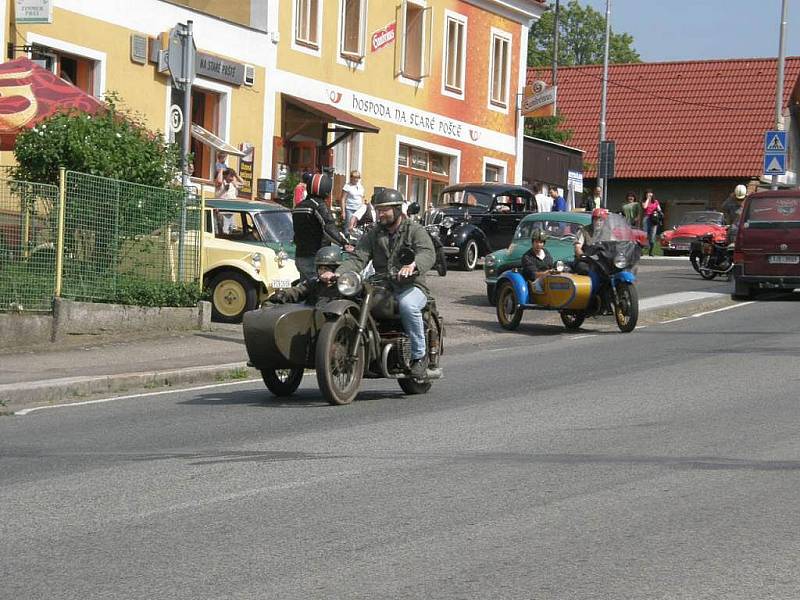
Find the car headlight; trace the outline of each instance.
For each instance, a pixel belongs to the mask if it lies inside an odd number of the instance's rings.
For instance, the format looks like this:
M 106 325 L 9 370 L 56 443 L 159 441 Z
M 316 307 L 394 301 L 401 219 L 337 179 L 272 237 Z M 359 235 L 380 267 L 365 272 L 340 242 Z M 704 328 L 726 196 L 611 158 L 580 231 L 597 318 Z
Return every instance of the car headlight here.
M 618 269 L 623 269 L 627 266 L 628 262 L 624 254 L 618 253 L 614 259 L 614 266 Z
M 452 217 L 448 216 L 444 217 L 441 223 L 441 226 L 446 229 L 450 229 L 455 223 L 455 221 Z
M 488 254 L 484 259 L 484 265 L 487 267 L 495 267 L 497 264 L 497 257 L 492 254 Z
M 347 297 L 354 296 L 359 293 L 362 287 L 362 281 L 359 274 L 351 271 L 352 272 L 345 272 L 338 276 L 337 281 L 337 287 L 340 294 Z
M 279 268 L 283 268 L 285 261 L 289 259 L 289 255 L 283 250 L 281 250 L 276 253 L 275 258 L 276 263 L 277 263 Z
M 259 253 L 252 253 L 249 257 L 254 268 L 257 272 L 260 272 L 261 264 L 261 254 Z

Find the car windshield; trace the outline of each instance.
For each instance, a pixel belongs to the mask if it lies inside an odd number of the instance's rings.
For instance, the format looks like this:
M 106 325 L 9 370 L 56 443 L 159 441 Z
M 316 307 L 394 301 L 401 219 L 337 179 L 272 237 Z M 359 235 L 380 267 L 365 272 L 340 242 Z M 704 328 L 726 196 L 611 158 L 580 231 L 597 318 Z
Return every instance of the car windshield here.
M 534 230 L 545 230 L 545 222 L 541 221 L 534 221 L 524 221 L 519 224 L 514 235 L 514 240 L 529 240 Z
M 441 195 L 439 205 L 445 205 L 450 204 L 470 206 L 481 206 L 488 207 L 491 202 L 491 196 L 480 191 L 468 190 L 455 190 L 445 192 Z
M 716 212 L 689 212 L 682 217 L 678 225 L 701 224 L 722 224 L 723 220 L 723 214 Z
M 294 234 L 291 213 L 288 211 L 261 211 L 254 214 L 256 223 L 264 241 L 268 243 L 292 243 Z

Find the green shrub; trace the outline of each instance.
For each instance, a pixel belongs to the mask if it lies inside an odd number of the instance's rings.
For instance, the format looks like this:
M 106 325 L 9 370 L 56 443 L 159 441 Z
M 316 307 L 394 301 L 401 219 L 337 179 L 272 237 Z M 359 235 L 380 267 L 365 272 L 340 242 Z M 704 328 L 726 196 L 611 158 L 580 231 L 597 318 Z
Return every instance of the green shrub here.
M 197 283 L 193 282 L 187 283 L 157 282 L 134 279 L 120 278 L 117 282 L 115 298 L 111 302 L 118 304 L 143 306 L 148 307 L 179 307 L 196 306 L 201 297 L 202 291 Z

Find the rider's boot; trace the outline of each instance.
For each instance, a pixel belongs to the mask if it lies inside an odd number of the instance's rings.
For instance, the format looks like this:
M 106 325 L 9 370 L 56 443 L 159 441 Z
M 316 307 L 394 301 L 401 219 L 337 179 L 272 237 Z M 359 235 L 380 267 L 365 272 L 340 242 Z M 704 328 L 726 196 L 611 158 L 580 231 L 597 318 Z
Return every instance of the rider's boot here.
M 425 379 L 427 376 L 428 359 L 427 355 L 422 358 L 411 361 L 410 374 L 414 379 Z

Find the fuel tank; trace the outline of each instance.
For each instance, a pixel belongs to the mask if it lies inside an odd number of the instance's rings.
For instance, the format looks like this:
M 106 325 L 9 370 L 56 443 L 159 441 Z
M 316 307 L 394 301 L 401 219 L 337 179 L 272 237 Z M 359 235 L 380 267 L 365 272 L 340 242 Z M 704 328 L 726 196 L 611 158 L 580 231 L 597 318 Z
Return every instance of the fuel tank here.
M 315 342 L 318 334 L 325 321 L 324 315 L 313 306 L 304 304 L 291 304 L 273 305 L 267 304 L 262 308 L 244 313 L 243 319 L 243 331 L 245 343 L 250 362 L 256 368 L 270 367 L 274 368 L 305 367 L 313 367 Z
M 592 282 L 589 276 L 567 273 L 547 274 L 542 280 L 543 293 L 534 293 L 533 282 L 529 284 L 531 303 L 555 309 L 584 310 L 588 307 L 592 294 Z

